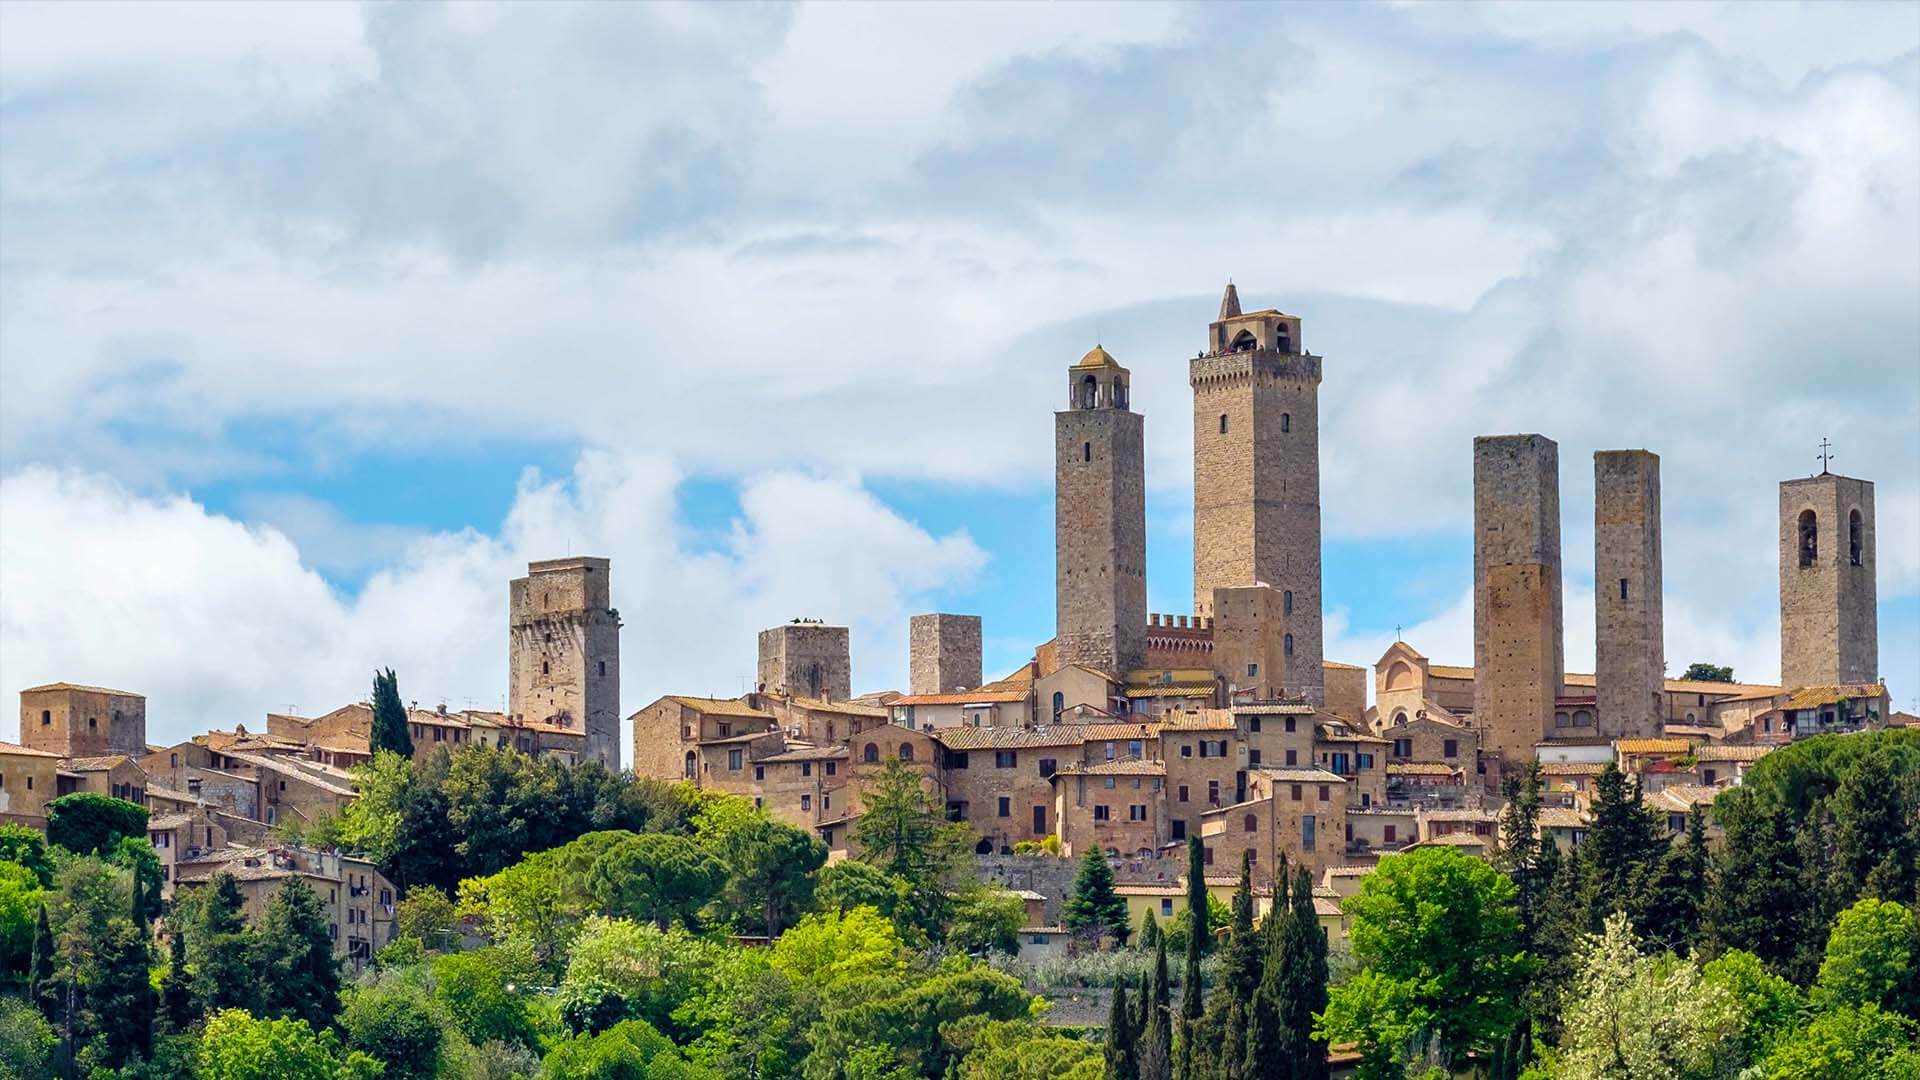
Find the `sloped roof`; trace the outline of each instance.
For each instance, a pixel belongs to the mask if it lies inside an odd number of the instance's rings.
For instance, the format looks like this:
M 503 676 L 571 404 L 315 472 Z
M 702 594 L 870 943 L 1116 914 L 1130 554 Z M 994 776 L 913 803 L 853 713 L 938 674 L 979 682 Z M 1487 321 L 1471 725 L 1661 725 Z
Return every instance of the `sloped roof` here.
M 1677 754 L 1684 755 L 1694 748 L 1694 743 L 1688 739 L 1656 738 L 1619 739 L 1615 743 L 1615 749 L 1621 754 Z
M 1410 775 L 1451 776 L 1462 771 L 1460 767 L 1434 762 L 1406 762 L 1404 763 L 1388 763 L 1385 767 L 1386 775 Z
M 1856 699 L 1886 697 L 1886 690 L 1883 684 L 1846 684 L 1829 686 L 1809 687 L 1796 691 L 1781 708 L 1789 711 L 1812 709 Z
M 1038 729 L 959 726 L 941 729 L 928 733 L 937 741 L 950 750 L 960 751 L 1013 749 L 1079 745 L 1088 740 L 1087 727 L 1063 725 Z
M 1232 705 L 1227 711 L 1237 715 L 1257 716 L 1276 715 L 1311 715 L 1317 712 L 1311 703 L 1303 701 L 1271 701 L 1269 702 L 1249 702 Z
M 848 757 L 851 751 L 844 744 L 832 746 L 796 746 L 779 753 L 756 759 L 754 764 L 796 762 L 837 759 Z
M 1059 768 L 1054 775 L 1125 776 L 1156 776 L 1165 774 L 1165 764 L 1159 760 L 1123 759 L 1091 765 L 1071 763 Z
M 1769 745 L 1750 745 L 1709 744 L 1698 747 L 1694 752 L 1694 757 L 1700 762 L 1749 762 L 1756 761 L 1771 751 L 1773 747 Z
M 61 755 L 29 748 L 19 744 L 0 741 L 0 754 L 15 756 L 40 757 L 58 759 Z
M 679 695 L 668 695 L 666 699 L 705 715 L 751 717 L 769 719 L 774 719 L 771 713 L 753 707 L 742 701 L 735 699 L 716 699 Z
M 792 705 L 812 711 L 884 719 L 888 718 L 890 714 L 885 707 L 849 701 L 832 701 L 823 699 L 795 696 L 790 699 Z
M 145 696 L 137 693 L 102 687 L 62 682 L 26 688 L 21 693 L 57 692 L 65 691 L 95 693 L 115 696 L 139 698 Z
M 1162 715 L 1160 728 L 1163 733 L 1171 731 L 1232 731 L 1236 729 L 1232 710 L 1207 709 L 1189 712 L 1174 712 Z
M 892 705 L 914 706 L 921 705 L 957 705 L 1018 703 L 1026 700 L 1030 695 L 1029 690 L 993 690 L 984 687 L 976 690 L 923 694 L 906 694 L 893 699 Z
M 1347 778 L 1323 769 L 1303 766 L 1277 766 L 1271 767 L 1261 766 L 1254 770 L 1287 782 L 1348 783 Z
M 72 758 L 67 763 L 66 768 L 75 772 L 105 771 L 115 768 L 124 763 L 130 763 L 131 759 L 123 755 L 108 755 Z

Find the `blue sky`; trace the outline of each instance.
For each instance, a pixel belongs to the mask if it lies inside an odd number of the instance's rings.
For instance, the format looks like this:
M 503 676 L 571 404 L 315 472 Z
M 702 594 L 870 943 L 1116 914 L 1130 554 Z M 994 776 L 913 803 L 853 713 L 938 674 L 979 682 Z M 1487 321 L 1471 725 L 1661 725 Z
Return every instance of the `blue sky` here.
M 586 551 L 614 557 L 627 711 L 666 691 L 737 693 L 751 676 L 754 630 L 801 614 L 852 623 L 858 689 L 904 682 L 906 618 L 933 609 L 981 613 L 993 672 L 1014 666 L 1052 632 L 1051 426 L 1066 367 L 1097 339 L 1130 368 L 1148 432 L 1150 606 L 1181 613 L 1190 596 L 1191 420 L 1185 369 L 1231 276 L 1248 304 L 1295 312 L 1327 371 L 1322 397 L 1328 656 L 1370 664 L 1395 631 L 1442 662 L 1470 659 L 1470 447 L 1473 434 L 1537 430 L 1560 441 L 1569 665 L 1591 664 L 1591 453 L 1642 446 L 1663 455 L 1668 662 L 1723 661 L 1754 680 L 1777 674 L 1775 485 L 1811 471 L 1822 434 L 1839 444 L 1838 470 L 1877 482 L 1883 671 L 1907 709 L 1920 688 L 1920 19 L 1911 5 L 468 5 L 11 5 L 0 19 L 0 692 L 61 678 L 144 690 L 156 739 L 341 703 L 390 663 L 414 699 L 497 705 L 505 688 L 504 583 L 530 559 Z

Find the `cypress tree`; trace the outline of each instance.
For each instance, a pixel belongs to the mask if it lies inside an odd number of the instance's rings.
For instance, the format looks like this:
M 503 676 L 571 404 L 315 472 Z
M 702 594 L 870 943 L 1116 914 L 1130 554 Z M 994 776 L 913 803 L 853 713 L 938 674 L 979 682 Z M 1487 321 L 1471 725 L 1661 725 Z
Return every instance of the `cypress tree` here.
M 296 878 L 283 885 L 270 899 L 258 938 L 259 965 L 263 976 L 263 1016 L 303 1019 L 318 1030 L 328 1025 L 339 1010 L 340 978 L 324 906 L 310 887 Z
M 223 872 L 214 877 L 210 896 L 206 898 L 201 925 L 197 927 L 199 952 L 194 982 L 194 1009 L 208 1016 L 225 1008 L 238 1008 L 252 1012 L 257 1010 L 261 987 L 255 963 L 256 937 L 246 927 L 242 910 L 244 899 L 232 874 Z
M 161 1030 L 168 1033 L 184 1032 L 194 1020 L 190 979 L 185 967 L 185 940 L 183 930 L 176 928 L 170 935 L 168 968 L 162 978 L 159 1025 Z
M 1203 955 L 1211 938 L 1209 922 L 1209 898 L 1204 875 L 1204 847 L 1199 836 L 1189 836 L 1189 861 L 1187 886 L 1188 916 L 1188 934 L 1182 985 L 1182 1001 L 1178 1027 L 1179 1040 L 1176 1047 L 1175 1074 L 1180 1080 L 1192 1080 L 1194 1048 L 1203 1007 L 1200 967 Z
M 1834 860 L 1848 901 L 1863 895 L 1904 903 L 1914 897 L 1916 874 L 1920 869 L 1920 832 L 1908 824 L 1910 804 L 1902 798 L 1901 784 L 1885 753 L 1876 749 L 1865 753 L 1841 778 L 1831 802 L 1834 821 Z
M 39 907 L 32 950 L 29 980 L 29 996 L 49 1022 L 54 1022 L 60 1005 L 60 992 L 55 979 L 55 944 L 46 907 L 43 902 Z
M 1081 861 L 1071 895 L 1062 907 L 1061 916 L 1062 926 L 1070 930 L 1112 934 L 1120 944 L 1125 945 L 1131 931 L 1126 901 L 1115 890 L 1112 867 L 1104 853 L 1097 847 L 1090 847 Z
M 370 736 L 370 749 L 375 754 L 385 749 L 411 760 L 414 749 L 408 725 L 407 713 L 398 694 L 396 674 L 390 669 L 375 672 L 371 705 L 373 714 Z
M 1152 910 L 1148 909 L 1144 912 L 1138 942 L 1143 949 L 1151 949 L 1155 947 L 1160 939 L 1162 932 L 1158 919 Z
M 1660 861 L 1639 899 L 1643 909 L 1636 921 L 1642 926 L 1645 939 L 1662 950 L 1685 954 L 1691 952 L 1698 934 L 1700 913 L 1706 897 L 1708 865 L 1703 811 L 1696 805 L 1689 813 L 1687 830 L 1682 841 L 1673 844 Z
M 1133 1027 L 1133 1012 L 1127 1001 L 1125 978 L 1116 981 L 1103 1054 L 1106 1068 L 1106 1080 L 1139 1080 L 1139 1070 L 1135 1054 L 1136 1031 Z
M 1290 914 L 1281 935 L 1281 977 L 1276 983 L 1280 995 L 1275 1003 L 1284 1037 L 1283 1054 L 1290 1080 L 1327 1080 L 1326 1044 L 1313 1036 L 1314 1016 L 1325 1011 L 1328 1001 L 1327 941 L 1313 905 L 1311 877 L 1305 868 L 1298 870 L 1291 892 Z
M 1140 1080 L 1172 1080 L 1173 1074 L 1170 989 L 1164 937 L 1156 949 L 1156 956 L 1147 1008 L 1146 1022 L 1141 1035 L 1137 1055 Z
M 1242 1074 L 1247 1080 L 1291 1080 L 1286 1052 L 1287 1042 L 1281 1011 L 1284 974 L 1284 948 L 1293 914 L 1288 899 L 1290 887 L 1283 869 L 1276 879 L 1274 900 L 1261 931 L 1265 952 L 1261 978 L 1247 1013 L 1245 1043 Z
M 1255 903 L 1252 886 L 1250 853 L 1243 853 L 1240 878 L 1232 902 L 1230 932 L 1222 973 L 1222 987 L 1231 998 L 1239 1001 L 1243 1007 L 1250 1002 L 1259 984 L 1261 976 L 1261 945 L 1254 928 Z
M 1606 915 L 1620 909 L 1631 914 L 1641 909 L 1636 895 L 1667 845 L 1663 826 L 1655 814 L 1643 805 L 1637 784 L 1630 781 L 1610 760 L 1596 779 L 1591 809 L 1592 821 L 1582 855 L 1586 866 L 1587 900 L 1583 933 L 1599 933 Z

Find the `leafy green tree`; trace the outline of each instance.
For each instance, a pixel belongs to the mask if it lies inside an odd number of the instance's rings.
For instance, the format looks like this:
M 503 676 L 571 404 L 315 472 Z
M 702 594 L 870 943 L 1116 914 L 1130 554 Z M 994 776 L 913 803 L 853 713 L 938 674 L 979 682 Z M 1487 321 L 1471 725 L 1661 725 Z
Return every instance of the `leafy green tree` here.
M 719 836 L 701 839 L 729 872 L 717 904 L 733 925 L 775 937 L 812 903 L 814 875 L 826 862 L 827 847 L 808 831 L 768 818 L 763 812 Z
M 1762 1059 L 1773 1044 L 1797 1025 L 1806 1008 L 1805 995 L 1791 983 L 1767 970 L 1756 956 L 1740 950 L 1729 950 L 1703 965 L 1702 976 L 1707 982 L 1723 989 L 1738 1001 L 1745 1020 L 1742 1036 L 1743 1056 L 1751 1062 Z
M 543 1077 L 550 1080 L 717 1080 L 710 1071 L 687 1062 L 668 1038 L 642 1020 L 628 1020 L 596 1035 L 576 1037 L 556 1044 L 543 1063 Z
M 843 914 L 857 907 L 868 906 L 891 919 L 897 909 L 903 905 L 910 887 L 903 881 L 870 864 L 849 858 L 826 866 L 817 873 L 813 899 L 818 910 Z
M 491 1042 L 538 1047 L 538 1033 L 525 999 L 509 981 L 509 966 L 503 962 L 498 950 L 486 949 L 438 956 L 433 961 L 434 993 L 463 1035 L 476 1046 Z
M 45 1018 L 29 1004 L 12 997 L 0 996 L 0 1077 L 34 1080 L 55 1075 L 52 1058 L 59 1039 Z
M 394 922 L 394 938 L 415 940 L 421 943 L 424 952 L 451 952 L 458 943 L 459 919 L 455 905 L 445 892 L 432 886 L 421 886 L 409 892 L 396 903 Z
M 1902 902 L 1915 901 L 1916 875 L 1920 875 L 1920 811 L 1902 797 L 1902 776 L 1896 771 L 1892 754 L 1872 753 L 1863 755 L 1852 769 L 1841 777 L 1830 803 L 1834 817 L 1834 860 L 1847 897 L 1864 895 Z
M 0 823 L 0 863 L 11 862 L 24 867 L 34 874 L 41 888 L 52 886 L 54 867 L 44 836 L 36 829 L 16 823 Z
M 382 1075 L 387 1080 L 428 1080 L 438 1075 L 447 1028 L 451 1022 L 435 1000 L 416 984 L 400 981 L 360 987 L 351 994 L 339 1020 L 346 1033 L 346 1045 L 385 1065 Z
M 1909 1080 L 1920 1073 L 1920 1053 L 1915 1047 L 1916 1028 L 1914 1022 L 1871 1005 L 1840 1008 L 1814 1014 L 1807 1023 L 1778 1039 L 1766 1057 L 1748 1074 L 1768 1080 Z
M 1698 681 L 1730 683 L 1734 681 L 1732 666 L 1722 666 L 1704 662 L 1693 662 L 1685 671 L 1681 677 L 1682 681 Z
M 412 759 L 414 749 L 408 722 L 408 715 L 399 695 L 396 674 L 390 668 L 384 671 L 375 670 L 371 702 L 372 718 L 369 742 L 371 751 L 376 754 L 384 751 L 393 753 L 404 759 Z
M 1529 965 L 1520 947 L 1520 928 L 1513 882 L 1484 862 L 1451 848 L 1421 848 L 1384 858 L 1344 906 L 1351 917 L 1350 941 L 1355 960 L 1374 974 L 1373 980 L 1352 980 L 1331 990 L 1328 1011 L 1316 1033 L 1329 1042 L 1357 1042 L 1365 1048 L 1380 1048 L 1402 1032 L 1349 1026 L 1379 1013 L 1372 1004 L 1350 1000 L 1357 993 L 1383 994 L 1400 1003 L 1402 1013 L 1418 1016 L 1435 1037 L 1443 1065 L 1492 1050 L 1504 1040 L 1518 1016 L 1519 996 Z
M 186 967 L 185 930 L 181 927 L 174 930 L 169 937 L 169 955 L 168 966 L 162 977 L 156 1030 L 165 1033 L 179 1033 L 187 1030 L 198 1017 L 193 1008 L 191 976 Z
M 148 813 L 145 807 L 129 801 L 89 792 L 76 792 L 47 802 L 47 837 L 51 844 L 77 854 L 103 854 L 116 848 L 122 838 L 145 840 Z
M 272 1017 L 287 1016 L 308 1021 L 315 1029 L 328 1025 L 339 1010 L 340 978 L 327 911 L 313 890 L 296 877 L 283 884 L 271 897 L 261 920 L 254 960 L 261 974 L 261 1015 Z
M 985 1022 L 1023 1019 L 1031 1016 L 1034 1000 L 1014 977 L 980 965 L 947 966 L 894 992 L 875 994 L 829 1009 L 811 1032 L 813 1046 L 802 1066 L 802 1075 L 810 1080 L 821 1080 L 853 1073 L 843 1065 L 865 1056 L 885 1076 L 888 1070 L 904 1070 L 908 1076 L 938 1077 L 948 1075 L 961 1056 L 956 1034 Z
M 1101 1048 L 1096 1044 L 1041 1027 L 1029 1021 L 991 1021 L 983 1025 L 959 1066 L 956 1080 L 1102 1080 L 1109 1075 L 1104 1068 Z
M 1107 1080 L 1138 1080 L 1139 1073 L 1136 1055 L 1137 1032 L 1133 1028 L 1131 1010 L 1127 1000 L 1125 980 L 1116 980 L 1103 1045 L 1103 1056 Z
M 1603 934 L 1588 939 L 1574 993 L 1564 1006 L 1565 1035 L 1559 1075 L 1567 1080 L 1633 1080 L 1640 1077 L 1707 1078 L 1731 1076 L 1742 1060 L 1743 1013 L 1741 1000 L 1721 984 L 1703 977 L 1699 969 L 1669 953 L 1645 955 L 1623 912 L 1608 917 Z
M 908 884 L 908 907 L 913 912 L 913 922 L 937 941 L 941 935 L 947 885 L 970 869 L 968 859 L 973 843 L 973 830 L 963 822 L 949 822 L 935 795 L 923 784 L 921 774 L 891 758 L 878 772 L 864 795 L 865 810 L 853 833 L 863 859 Z
M 1091 845 L 1080 860 L 1071 894 L 1061 907 L 1061 925 L 1068 930 L 1082 931 L 1097 936 L 1111 934 L 1124 946 L 1130 930 L 1127 902 L 1115 890 L 1115 883 L 1111 865 L 1103 851 Z
M 80 1029 L 88 1035 L 80 1060 L 92 1068 L 120 1068 L 136 1057 L 145 1057 L 152 1039 L 153 1006 L 149 972 L 152 960 L 148 932 L 123 915 L 110 919 L 107 931 L 90 943 L 90 956 L 79 968 Z
M 127 870 L 133 875 L 133 886 L 138 896 L 134 918 L 143 925 L 148 925 L 162 913 L 161 894 L 164 878 L 162 865 L 149 839 L 144 833 L 137 837 L 132 836 L 122 837 L 114 847 L 103 853 L 108 863 Z
M 342 811 L 337 830 L 342 847 L 369 855 L 404 894 L 423 884 L 450 890 L 471 873 L 460 852 L 447 798 L 440 788 L 450 773 L 450 758 L 444 753 L 435 753 L 419 766 L 397 753 L 383 750 L 353 770 L 357 797 Z
M 726 880 L 726 867 L 691 838 L 659 834 L 639 834 L 624 839 L 601 855 L 587 874 L 587 888 L 609 914 L 650 920 L 663 929 L 676 922 L 693 927 L 699 910 L 716 895 Z
M 210 1017 L 198 1045 L 195 1080 L 372 1080 L 382 1074 L 378 1065 L 361 1053 L 342 1054 L 338 1040 L 329 1029 L 316 1033 L 304 1021 L 289 1019 L 259 1020 L 240 1010 L 225 1010 Z
M 491 875 L 462 881 L 457 905 L 460 915 L 478 920 L 483 931 L 497 944 L 523 951 L 553 974 L 565 967 L 567 950 L 582 921 L 596 906 L 581 880 L 566 865 L 569 853 L 559 849 L 532 855 Z
M 977 885 L 960 891 L 951 899 L 946 934 L 947 947 L 964 953 L 977 954 L 993 951 L 1011 955 L 1019 951 L 1019 932 L 1025 921 L 1025 904 L 1020 898 L 1007 890 L 996 886 Z
M 232 873 L 222 872 L 215 875 L 202 894 L 194 896 L 194 908 L 187 919 L 189 958 L 194 969 L 194 1011 L 209 1016 L 227 1009 L 249 1010 L 258 1006 L 263 989 L 255 962 L 259 936 L 246 926 L 243 912 L 244 898 Z
M 42 908 L 45 892 L 41 880 L 31 869 L 18 863 L 0 862 L 0 980 L 10 982 L 28 975 L 32 960 L 37 914 Z
M 1915 917 L 1912 911 L 1898 903 L 1866 898 L 1840 913 L 1829 936 L 1813 993 L 1814 1003 L 1823 1009 L 1873 1005 L 1896 1009 L 1906 981 L 1912 976 Z

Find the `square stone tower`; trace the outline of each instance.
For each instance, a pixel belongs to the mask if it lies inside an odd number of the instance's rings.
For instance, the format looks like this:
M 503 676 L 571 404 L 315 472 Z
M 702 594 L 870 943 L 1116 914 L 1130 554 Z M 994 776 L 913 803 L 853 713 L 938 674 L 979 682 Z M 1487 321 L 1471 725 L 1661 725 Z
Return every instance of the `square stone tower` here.
M 1599 734 L 1612 738 L 1651 738 L 1662 734 L 1665 672 L 1661 531 L 1660 462 L 1657 455 L 1643 450 L 1597 451 L 1594 456 L 1595 496 L 1595 589 L 1597 722 Z
M 619 615 L 610 605 L 610 559 L 575 557 L 530 563 L 528 576 L 510 582 L 509 675 L 509 713 L 525 721 L 555 723 L 585 731 L 586 757 L 614 770 L 620 769 L 619 734 Z
M 759 691 L 843 702 L 851 697 L 850 654 L 850 636 L 848 627 L 827 625 L 816 621 L 797 620 L 760 632 L 757 685 Z
M 1129 410 L 1129 372 L 1098 345 L 1068 370 L 1069 408 L 1056 413 L 1056 641 L 1060 664 L 1082 664 L 1120 676 L 1141 665 L 1145 655 L 1146 623 L 1143 417 Z
M 1227 680 L 1231 692 L 1264 701 L 1282 695 L 1287 664 L 1284 651 L 1286 626 L 1282 613 L 1281 591 L 1262 584 L 1214 589 L 1212 655 L 1215 672 Z
M 1874 491 L 1872 482 L 1823 472 L 1817 476 L 1780 483 L 1779 547 L 1780 565 L 1781 681 L 1788 689 L 1878 681 L 1878 661 Z
M 55 683 L 23 690 L 20 696 L 20 744 L 32 749 L 69 758 L 121 754 L 139 758 L 147 753 L 145 737 L 145 697 L 138 694 L 105 688 L 64 683 Z
M 1189 363 L 1194 401 L 1194 611 L 1202 618 L 1213 615 L 1214 590 L 1265 583 L 1280 591 L 1285 626 L 1283 641 L 1291 641 L 1282 682 L 1287 694 L 1324 702 L 1320 502 L 1317 396 L 1323 360 L 1303 350 L 1300 318 L 1270 309 L 1243 314 L 1235 287 L 1229 284 L 1204 351 Z
M 913 616 L 910 621 L 910 693 L 916 695 L 946 693 L 975 689 L 982 685 L 982 619 L 978 616 L 933 613 Z
M 1534 756 L 1534 745 L 1550 732 L 1555 699 L 1559 695 L 1564 671 L 1562 584 L 1557 443 L 1539 434 L 1477 437 L 1474 442 L 1475 578 L 1475 645 L 1474 720 L 1484 733 L 1484 745 L 1511 766 Z

